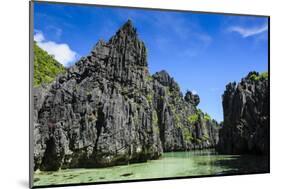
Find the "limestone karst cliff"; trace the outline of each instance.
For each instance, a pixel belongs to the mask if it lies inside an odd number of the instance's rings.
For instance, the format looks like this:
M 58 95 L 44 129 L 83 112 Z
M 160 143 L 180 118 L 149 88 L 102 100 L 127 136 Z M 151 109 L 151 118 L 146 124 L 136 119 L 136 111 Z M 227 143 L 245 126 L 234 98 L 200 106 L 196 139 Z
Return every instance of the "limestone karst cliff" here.
M 229 83 L 226 87 L 226 89 L 223 95 L 223 100 L 224 122 L 222 127 L 219 132 L 219 141 L 217 149 L 220 153 L 231 154 L 269 154 L 269 90 L 268 74 L 266 73 L 260 74 L 256 72 L 250 72 L 246 77 L 242 79 L 240 83 Z
M 130 20 L 124 24 L 108 42 L 99 41 L 89 55 L 80 60 L 63 74 L 58 76 L 52 84 L 34 88 L 34 169 L 47 170 L 57 170 L 61 168 L 92 167 L 101 167 L 110 166 L 132 162 L 141 162 L 151 159 L 157 159 L 164 151 L 178 151 L 214 147 L 218 141 L 218 123 L 202 112 L 196 107 L 200 101 L 199 96 L 188 92 L 183 96 L 177 83 L 166 71 L 160 71 L 151 76 L 148 71 L 147 52 L 145 45 L 139 38 Z
M 170 77 L 166 71 L 162 71 L 154 74 L 153 76 L 154 107 L 158 116 L 158 125 L 160 132 L 160 137 L 164 151 L 178 151 L 213 147 L 217 144 L 218 138 L 218 123 L 210 118 L 210 116 L 201 112 L 201 110 L 196 107 L 199 103 L 200 99 L 198 95 L 193 95 L 190 91 L 186 91 L 185 98 L 180 91 L 178 84 Z

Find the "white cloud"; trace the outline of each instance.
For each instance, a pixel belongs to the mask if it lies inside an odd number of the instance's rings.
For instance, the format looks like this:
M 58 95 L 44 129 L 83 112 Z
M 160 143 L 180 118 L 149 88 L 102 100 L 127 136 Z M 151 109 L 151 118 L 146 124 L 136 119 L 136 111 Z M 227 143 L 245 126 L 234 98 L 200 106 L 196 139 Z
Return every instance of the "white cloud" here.
M 240 34 L 241 36 L 245 38 L 248 37 L 260 34 L 268 30 L 268 29 L 267 25 L 262 25 L 264 26 L 249 28 L 238 26 L 234 26 L 229 28 L 229 31 L 232 32 L 236 32 Z
M 76 60 L 77 60 L 78 56 L 78 54 L 70 48 L 68 44 L 62 43 L 57 43 L 53 41 L 47 41 L 44 36 L 42 32 L 38 30 L 35 30 L 34 39 L 37 43 L 39 47 L 46 51 L 50 54 L 54 56 L 56 60 L 65 66 L 68 66 Z
M 193 90 L 191 91 L 193 95 L 194 95 L 198 94 L 196 90 Z
M 43 36 L 42 32 L 35 31 L 34 40 L 37 42 L 41 42 L 45 40 L 44 36 Z

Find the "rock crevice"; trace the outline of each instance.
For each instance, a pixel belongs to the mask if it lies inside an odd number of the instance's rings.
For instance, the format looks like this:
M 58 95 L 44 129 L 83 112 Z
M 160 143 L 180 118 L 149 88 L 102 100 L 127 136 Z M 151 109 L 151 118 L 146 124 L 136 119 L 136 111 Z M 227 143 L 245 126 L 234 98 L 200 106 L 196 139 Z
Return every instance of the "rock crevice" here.
M 240 83 L 236 84 L 235 82 L 227 84 L 223 97 L 223 101 L 224 121 L 222 129 L 219 132 L 219 141 L 217 149 L 220 153 L 233 154 L 269 154 L 269 92 L 268 88 L 269 86 L 267 73 L 260 74 L 256 72 L 250 72 L 246 77 L 242 79 Z

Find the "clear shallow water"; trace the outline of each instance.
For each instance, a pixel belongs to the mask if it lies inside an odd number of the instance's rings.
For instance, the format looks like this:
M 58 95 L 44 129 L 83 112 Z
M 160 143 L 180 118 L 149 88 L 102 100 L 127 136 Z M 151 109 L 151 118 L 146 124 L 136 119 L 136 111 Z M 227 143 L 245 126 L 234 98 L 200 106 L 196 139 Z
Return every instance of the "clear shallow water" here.
M 160 159 L 156 160 L 152 160 L 145 163 L 140 163 L 104 168 L 80 169 L 69 169 L 52 172 L 36 172 L 34 175 L 34 186 L 47 185 L 67 184 L 80 183 L 102 182 L 111 181 L 128 180 L 161 178 L 174 177 L 202 176 L 211 175 L 235 174 L 242 173 L 255 173 L 268 172 L 268 163 L 266 158 L 257 156 L 225 155 L 217 155 L 214 150 L 200 150 L 202 151 L 174 152 L 164 153 Z

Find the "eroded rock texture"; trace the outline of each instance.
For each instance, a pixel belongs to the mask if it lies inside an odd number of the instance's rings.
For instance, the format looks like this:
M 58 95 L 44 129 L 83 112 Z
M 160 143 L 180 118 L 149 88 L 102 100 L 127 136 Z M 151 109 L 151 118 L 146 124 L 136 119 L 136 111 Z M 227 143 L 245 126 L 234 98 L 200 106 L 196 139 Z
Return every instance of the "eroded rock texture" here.
M 131 21 L 127 21 L 108 42 L 99 41 L 89 56 L 83 58 L 79 61 L 64 74 L 59 76 L 51 85 L 34 89 L 34 153 L 35 169 L 46 170 L 56 170 L 60 168 L 91 167 L 102 167 L 133 162 L 139 162 L 158 158 L 165 151 L 170 151 L 194 149 L 213 147 L 218 141 L 218 125 L 195 107 L 200 101 L 198 95 L 192 95 L 189 91 L 184 98 L 177 83 L 164 71 L 159 72 L 150 77 L 147 65 L 147 53 L 144 43 L 138 39 L 136 30 L 132 25 Z
M 243 78 L 240 83 L 229 83 L 226 87 L 226 89 L 223 95 L 223 101 L 224 121 L 222 129 L 219 132 L 219 143 L 217 148 L 219 152 L 229 154 L 241 154 L 245 153 L 262 154 L 269 154 L 269 98 L 268 77 L 262 77 L 258 72 L 250 72 L 247 77 Z
M 206 115 L 196 108 L 200 100 L 198 95 L 194 95 L 189 91 L 187 91 L 185 96 L 183 99 L 183 95 L 180 91 L 178 84 L 170 77 L 166 71 L 162 71 L 154 74 L 153 76 L 154 107 L 158 116 L 158 124 L 160 132 L 160 137 L 164 151 L 178 151 L 214 147 L 218 140 L 218 123 Z

